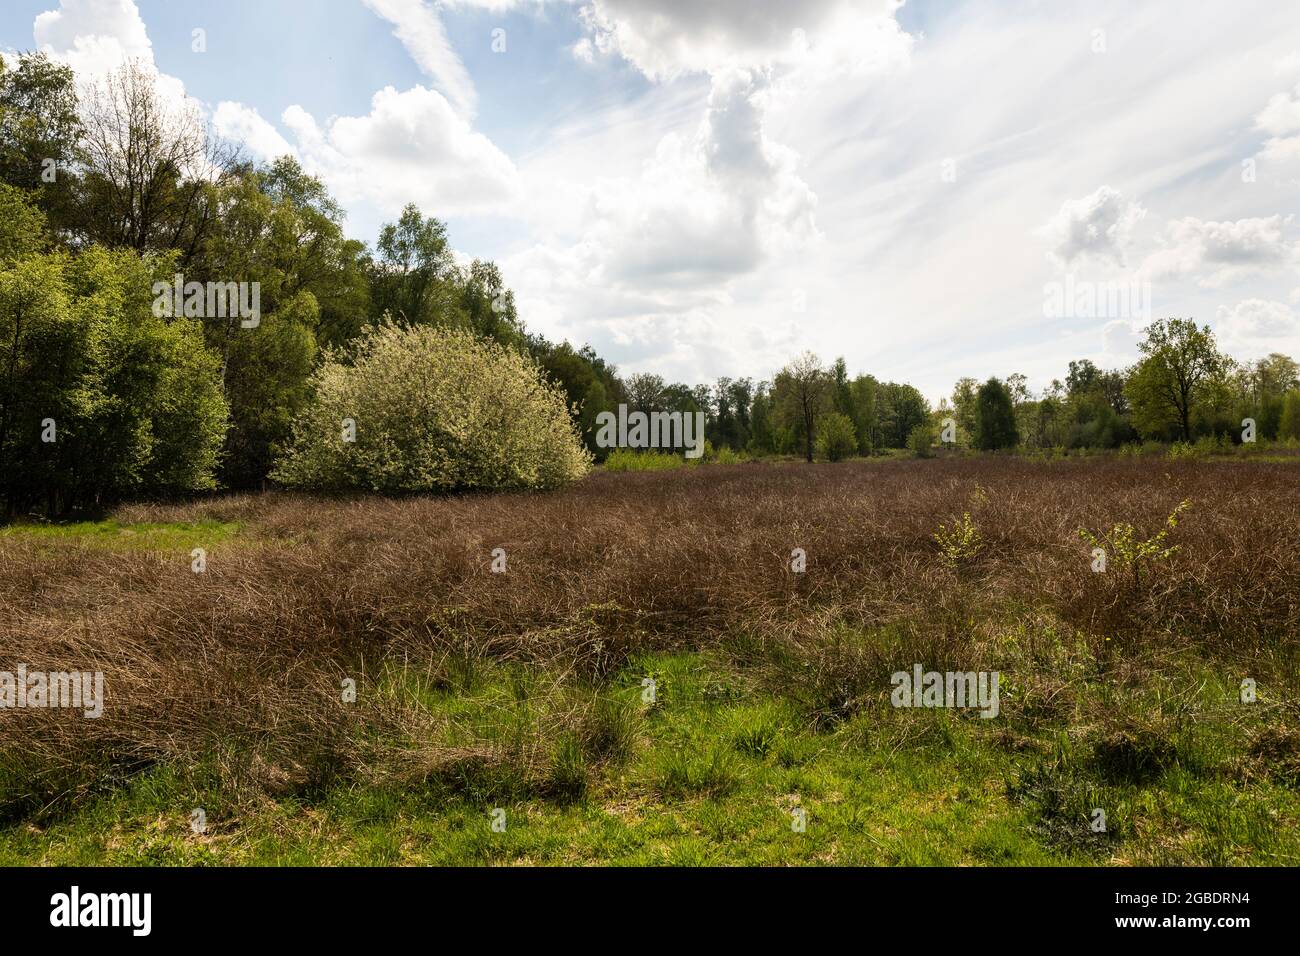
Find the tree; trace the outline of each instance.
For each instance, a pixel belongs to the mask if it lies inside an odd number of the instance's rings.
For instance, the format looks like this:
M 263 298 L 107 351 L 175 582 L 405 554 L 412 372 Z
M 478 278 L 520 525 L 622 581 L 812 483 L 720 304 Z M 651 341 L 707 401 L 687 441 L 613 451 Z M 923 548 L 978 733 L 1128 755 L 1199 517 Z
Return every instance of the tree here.
M 178 249 L 182 268 L 188 265 L 212 226 L 216 214 L 213 190 L 236 165 L 237 152 L 211 136 L 195 101 L 174 102 L 160 89 L 155 69 L 134 59 L 90 86 L 84 104 L 80 154 L 83 162 L 74 228 L 88 241 L 140 251 Z
M 1153 321 L 1139 347 L 1144 356 L 1130 376 L 1127 391 L 1138 427 L 1146 434 L 1160 435 L 1172 427 L 1183 441 L 1191 440 L 1193 416 L 1212 385 L 1225 371 L 1225 358 L 1219 353 L 1210 326 L 1197 327 L 1192 320 L 1172 319 Z
M 215 358 L 204 348 L 199 323 L 185 319 L 164 320 L 152 314 L 151 282 L 173 267 L 174 255 L 144 258 L 132 252 L 93 247 L 73 258 L 64 253 L 27 256 L 0 269 L 0 494 L 7 515 L 41 504 L 48 515 L 57 516 L 79 509 L 99 507 L 128 495 L 148 495 L 210 489 L 226 420 Z
M 539 337 L 530 340 L 530 350 L 535 360 L 550 379 L 564 390 L 567 405 L 582 435 L 584 443 L 599 461 L 603 459 L 610 449 L 599 448 L 596 443 L 597 417 L 603 411 L 616 411 L 618 403 L 627 401 L 623 387 L 613 368 L 600 359 L 589 346 L 576 350 L 567 342 L 552 344 Z
M 833 380 L 813 353 L 805 352 L 790 363 L 775 377 L 773 388 L 774 402 L 778 418 L 785 426 L 800 429 L 806 461 L 812 463 L 817 423 L 829 403 Z
M 974 378 L 962 377 L 955 385 L 951 398 L 954 411 L 954 418 L 958 427 L 959 443 L 965 444 L 973 440 L 976 427 L 975 412 L 978 383 Z
M 851 389 L 854 412 L 853 419 L 858 432 L 859 451 L 864 455 L 873 453 L 876 445 L 879 428 L 877 401 L 878 382 L 871 375 L 859 375 L 852 382 Z
M 883 444 L 888 448 L 906 448 L 912 431 L 917 425 L 929 422 L 930 412 L 929 404 L 917 389 L 910 385 L 888 382 L 880 386 L 877 391 L 878 413 Z
M 0 265 L 10 264 L 41 249 L 47 219 L 22 190 L 5 184 L 0 184 Z
M 0 181 L 31 192 L 37 205 L 60 225 L 66 212 L 68 188 L 74 175 L 80 129 L 75 81 L 71 68 L 53 61 L 42 52 L 19 55 L 14 63 L 0 56 Z
M 626 382 L 629 410 L 649 414 L 657 410 L 665 410 L 665 382 L 659 375 L 640 373 L 632 376 Z
M 852 455 L 857 447 L 857 434 L 852 421 L 845 415 L 839 412 L 833 411 L 822 416 L 817 427 L 817 450 L 827 461 L 837 462 Z
M 1289 391 L 1284 398 L 1278 431 L 1278 439 L 1300 439 L 1300 389 Z
M 769 383 L 763 382 L 756 387 L 750 411 L 751 437 L 747 449 L 760 454 L 768 454 L 776 452 L 776 436 L 774 431 L 772 402 Z
M 449 281 L 455 273 L 455 264 L 444 223 L 433 217 L 424 218 L 415 204 L 411 203 L 404 208 L 397 222 L 385 224 L 381 230 L 377 245 L 378 256 L 371 273 L 374 304 L 381 314 L 386 312 L 403 324 L 435 324 L 451 315 L 456 293 Z
M 995 378 L 991 378 L 979 388 L 976 398 L 974 446 L 981 450 L 996 450 L 1014 447 L 1018 441 L 1015 409 L 1011 393 L 1003 383 Z

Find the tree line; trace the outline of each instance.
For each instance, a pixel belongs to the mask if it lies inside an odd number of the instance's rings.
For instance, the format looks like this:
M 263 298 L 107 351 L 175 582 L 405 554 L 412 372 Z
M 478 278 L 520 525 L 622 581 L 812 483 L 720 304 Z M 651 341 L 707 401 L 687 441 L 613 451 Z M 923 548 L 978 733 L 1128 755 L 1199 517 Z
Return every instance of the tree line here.
M 1280 354 L 1243 365 L 1220 352 L 1209 329 L 1179 318 L 1152 323 L 1133 368 L 1103 371 L 1086 359 L 1070 363 L 1067 378 L 1032 396 L 1023 376 L 962 381 L 934 408 L 914 386 L 849 372 L 843 357 L 827 366 L 811 354 L 800 355 L 768 381 L 732 377 L 693 387 L 648 374 L 623 376 L 590 347 L 553 342 L 526 329 L 499 269 L 489 261 L 458 264 L 444 223 L 409 204 L 370 244 L 346 237 L 343 211 L 322 183 L 289 156 L 256 164 L 214 134 L 196 106 L 165 97 L 152 70 L 131 62 L 99 81 L 79 87 L 70 69 L 37 52 L 0 59 L 0 507 L 7 516 L 40 509 L 53 516 L 134 497 L 264 486 L 283 455 L 324 366 L 349 362 L 350 349 L 388 325 L 466 333 L 524 356 L 559 390 L 582 442 L 598 461 L 610 450 L 596 446 L 596 416 L 624 404 L 634 411 L 704 412 L 707 438 L 713 448 L 834 459 L 907 447 L 926 455 L 951 423 L 955 443 L 977 448 L 1114 447 L 1140 439 L 1189 441 L 1202 436 L 1240 436 L 1242 419 L 1252 418 L 1262 439 L 1300 437 L 1300 382 L 1295 361 Z M 256 283 L 261 307 L 254 323 L 227 309 L 218 314 L 159 311 L 153 290 L 181 276 L 187 283 Z

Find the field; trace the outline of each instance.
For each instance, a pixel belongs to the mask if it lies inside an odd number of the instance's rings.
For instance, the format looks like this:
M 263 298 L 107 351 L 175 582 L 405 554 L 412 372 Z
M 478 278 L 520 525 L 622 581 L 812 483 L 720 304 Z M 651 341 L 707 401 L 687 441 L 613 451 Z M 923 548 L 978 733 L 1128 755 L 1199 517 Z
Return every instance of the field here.
M 0 667 L 104 672 L 107 704 L 98 720 L 60 709 L 0 710 L 0 864 L 1300 864 L 1300 461 L 1101 458 L 1046 461 L 992 457 L 812 464 L 759 462 L 642 472 L 600 472 L 560 493 L 400 499 L 328 499 L 278 493 L 119 509 L 102 523 L 11 526 L 0 533 Z M 926 670 L 999 673 L 1000 711 L 891 706 L 892 673 Z M 1085 531 L 1108 552 L 1100 574 Z M 191 549 L 205 549 L 206 568 L 193 571 Z

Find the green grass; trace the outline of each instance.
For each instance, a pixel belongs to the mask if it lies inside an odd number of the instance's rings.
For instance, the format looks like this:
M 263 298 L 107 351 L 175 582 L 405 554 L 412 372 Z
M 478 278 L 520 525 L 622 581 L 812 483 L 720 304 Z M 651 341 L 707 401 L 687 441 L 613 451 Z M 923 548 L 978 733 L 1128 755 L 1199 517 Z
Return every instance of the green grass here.
M 619 448 L 612 451 L 606 459 L 603 466 L 606 471 L 614 472 L 671 470 L 687 466 L 687 461 L 683 456 L 672 453 Z
M 208 548 L 235 535 L 239 529 L 238 523 L 213 520 L 163 523 L 123 523 L 112 519 L 63 523 L 17 523 L 0 526 L 0 539 L 25 539 L 55 546 L 66 544 L 115 551 L 188 551 L 196 547 Z
M 1087 691 L 1099 707 L 1116 710 L 1104 724 L 985 720 L 948 711 L 868 707 L 820 730 L 788 699 L 758 690 L 751 673 L 717 653 L 644 656 L 599 687 L 553 686 L 539 673 L 514 665 L 469 665 L 439 686 L 418 685 L 396 671 L 379 681 L 384 693 L 418 695 L 431 720 L 433 742 L 469 748 L 488 745 L 514 757 L 494 766 L 467 760 L 415 783 L 339 781 L 318 795 L 245 804 L 227 795 L 208 768 L 153 767 L 125 786 L 40 825 L 12 822 L 0 829 L 0 865 L 344 864 L 349 865 L 531 864 L 700 865 L 730 864 L 971 865 L 1300 863 L 1300 791 L 1267 768 L 1243 776 L 1239 758 L 1254 727 L 1220 705 L 1231 688 L 1193 667 L 1125 698 L 1101 681 Z M 532 764 L 517 752 L 552 717 L 582 705 L 587 716 L 548 742 L 551 749 Z M 1094 835 L 1087 825 L 1092 807 L 1106 808 L 1108 832 Z M 202 806 L 210 829 L 201 837 L 189 832 L 190 811 Z M 504 809 L 506 830 L 494 832 L 491 814 Z M 656 682 L 653 703 L 642 699 L 647 675 Z M 807 816 L 803 833 L 792 826 L 797 808 Z M 1179 718 L 1198 706 L 1194 721 Z

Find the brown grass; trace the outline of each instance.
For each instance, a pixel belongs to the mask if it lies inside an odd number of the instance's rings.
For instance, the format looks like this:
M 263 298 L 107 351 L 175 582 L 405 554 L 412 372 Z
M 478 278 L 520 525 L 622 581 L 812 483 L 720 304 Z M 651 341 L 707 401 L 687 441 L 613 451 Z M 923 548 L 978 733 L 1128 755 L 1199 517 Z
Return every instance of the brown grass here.
M 435 715 L 386 687 L 453 685 L 465 667 L 486 659 L 540 665 L 560 700 L 540 720 L 538 741 L 575 727 L 601 737 L 600 695 L 572 693 L 572 686 L 595 688 L 639 651 L 717 647 L 794 696 L 814 719 L 834 719 L 888 692 L 888 673 L 914 663 L 970 670 L 1017 660 L 1036 672 L 1013 705 L 1027 720 L 1052 719 L 1071 705 L 1060 655 L 1078 654 L 1120 682 L 1162 655 L 1184 649 L 1282 680 L 1294 697 L 1300 615 L 1300 499 L 1294 465 L 1114 459 L 1036 463 L 1010 457 L 824 465 L 747 464 L 651 473 L 597 474 L 562 493 L 341 501 L 284 494 L 231 497 L 180 506 L 133 506 L 115 514 L 120 521 L 240 521 L 241 538 L 212 547 L 206 574 L 192 573 L 188 555 L 121 552 L 0 538 L 0 669 L 104 670 L 108 704 L 100 720 L 52 711 L 0 711 L 0 758 L 10 777 L 0 794 L 11 813 L 64 802 L 160 761 L 215 763 L 219 774 L 259 792 L 305 791 L 340 775 L 414 776 L 507 759 L 541 767 L 540 744 L 519 741 L 515 748 L 439 746 Z M 1150 536 L 1183 498 L 1193 503 L 1169 541 L 1180 550 L 1141 579 L 1093 574 L 1079 528 L 1102 534 L 1123 520 Z M 967 511 L 979 529 L 982 548 L 969 560 L 947 562 L 932 535 Z M 356 706 L 341 703 L 342 678 L 356 678 L 362 697 Z M 492 548 L 508 552 L 508 573 L 490 573 Z M 792 548 L 807 551 L 807 573 L 789 571 Z

